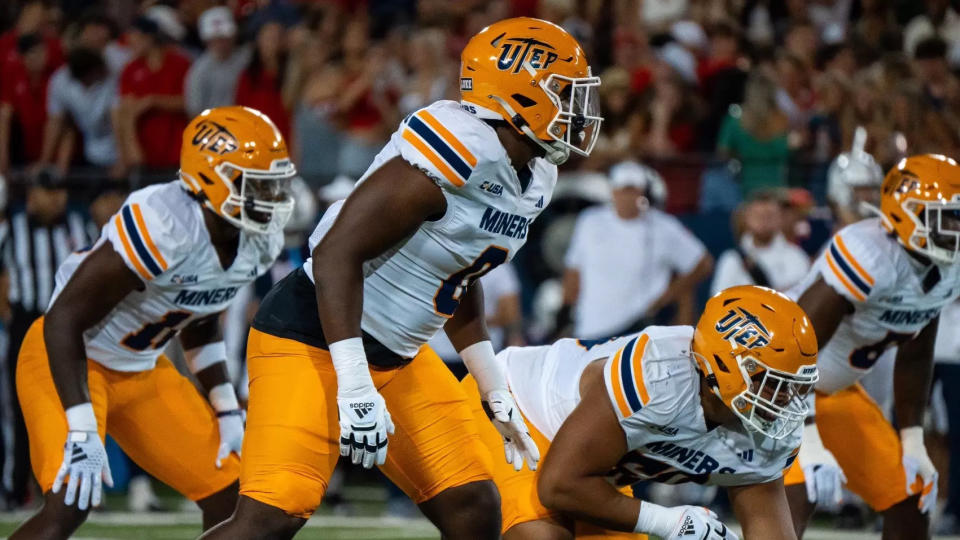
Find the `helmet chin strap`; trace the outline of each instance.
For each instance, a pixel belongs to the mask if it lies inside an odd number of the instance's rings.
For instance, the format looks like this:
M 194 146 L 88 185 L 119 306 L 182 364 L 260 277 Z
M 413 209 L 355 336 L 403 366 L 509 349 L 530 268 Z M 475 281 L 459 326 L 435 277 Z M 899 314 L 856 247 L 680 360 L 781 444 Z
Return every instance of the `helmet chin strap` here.
M 538 145 L 545 151 L 544 159 L 555 165 L 560 165 L 567 161 L 569 157 L 569 149 L 558 143 L 550 143 L 542 140 L 535 135 L 526 122 L 507 102 L 498 96 L 492 95 L 491 98 L 497 101 L 509 116 L 508 121 L 509 121 Z

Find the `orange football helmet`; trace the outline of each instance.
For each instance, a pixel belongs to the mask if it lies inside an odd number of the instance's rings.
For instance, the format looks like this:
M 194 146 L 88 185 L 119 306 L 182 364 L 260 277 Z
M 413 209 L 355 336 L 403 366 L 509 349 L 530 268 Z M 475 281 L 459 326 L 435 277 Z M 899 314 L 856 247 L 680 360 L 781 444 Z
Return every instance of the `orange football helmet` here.
M 739 286 L 726 289 L 709 299 L 695 329 L 692 347 L 693 356 L 711 391 L 738 416 L 747 428 L 774 439 L 782 439 L 802 426 L 809 410 L 804 400 L 818 379 L 816 362 L 818 350 L 817 340 L 811 323 L 799 305 L 782 294 L 767 288 L 756 286 Z
M 462 52 L 460 82 L 462 103 L 482 118 L 506 121 L 518 131 L 530 137 L 546 151 L 546 160 L 560 165 L 568 158 L 571 150 L 584 156 L 589 155 L 597 139 L 601 122 L 596 88 L 600 85 L 600 79 L 593 76 L 580 44 L 561 27 L 540 19 L 520 17 L 503 20 L 486 27 L 471 39 Z
M 881 187 L 881 201 L 880 214 L 885 228 L 896 236 L 900 244 L 906 248 L 929 258 L 935 262 L 949 264 L 957 260 L 960 249 L 960 166 L 952 159 L 941 155 L 925 154 L 902 159 L 886 176 Z
M 184 132 L 182 144 L 179 176 L 185 188 L 207 207 L 237 227 L 255 233 L 271 233 L 281 231 L 291 215 L 294 206 L 290 183 L 296 172 L 283 137 L 270 119 L 259 111 L 242 106 L 228 106 L 205 110 L 190 122 Z

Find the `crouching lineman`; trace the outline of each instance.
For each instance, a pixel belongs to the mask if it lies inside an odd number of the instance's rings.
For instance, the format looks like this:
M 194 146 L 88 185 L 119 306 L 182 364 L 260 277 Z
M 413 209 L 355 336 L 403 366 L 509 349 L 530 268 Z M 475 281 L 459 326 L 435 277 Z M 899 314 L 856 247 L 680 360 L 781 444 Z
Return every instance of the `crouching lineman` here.
M 903 160 L 883 180 L 879 216 L 851 224 L 836 233 L 806 279 L 797 287 L 798 302 L 810 316 L 821 349 L 818 365 L 822 376 L 816 386 L 815 421 L 806 425 L 799 459 L 784 477 L 795 525 L 800 537 L 817 501 L 832 503 L 839 501 L 843 483 L 884 517 L 884 539 L 917 539 L 929 537 L 929 516 L 936 503 L 937 474 L 924 445 L 922 423 L 931 383 L 934 345 L 941 308 L 960 296 L 960 167 L 951 159 L 937 155 L 920 155 Z M 897 346 L 894 368 L 894 412 L 899 434 L 859 383 L 888 348 Z
M 234 508 L 238 495 L 239 458 L 243 436 L 243 418 L 225 366 L 226 355 L 217 317 L 238 290 L 269 269 L 282 247 L 282 229 L 294 205 L 287 188 L 295 170 L 282 137 L 269 118 L 250 108 L 226 107 L 205 111 L 188 125 L 182 141 L 180 180 L 134 191 L 105 227 L 99 240 L 88 250 L 71 254 L 58 271 L 52 303 L 45 316 L 37 320 L 26 335 L 17 364 L 16 386 L 27 426 L 33 470 L 45 496 L 44 507 L 13 534 L 14 539 L 67 538 L 82 524 L 91 507 L 100 503 L 102 483 L 112 484 L 103 438 L 108 432 L 138 465 L 201 506 L 205 529 L 227 517 Z M 167 342 L 178 333 L 193 372 L 206 391 L 206 400 L 162 353 Z
M 508 374 L 511 390 L 545 461 L 540 470 L 515 472 L 503 464 L 495 464 L 495 480 L 501 493 L 504 539 L 562 540 L 574 538 L 574 519 L 610 529 L 655 535 L 666 540 L 693 538 L 714 540 L 737 538 L 709 509 L 691 506 L 663 507 L 622 494 L 616 489 L 643 480 L 671 483 L 693 482 L 726 487 L 746 539 L 795 539 L 781 476 L 796 456 L 806 409 L 803 398 L 817 380 L 815 335 L 805 314 L 792 300 L 772 290 L 755 286 L 740 286 L 724 290 L 709 300 L 697 326 L 650 327 L 642 332 L 604 342 L 562 339 L 549 346 L 505 349 L 498 356 Z M 492 426 L 481 425 L 481 437 L 492 452 L 500 452 L 501 441 Z M 636 538 L 632 533 L 588 532 L 578 526 L 578 538 L 598 536 Z M 461 383 L 476 403 L 476 384 L 469 376 Z M 477 405 L 473 415 L 483 419 L 486 413 Z
M 560 27 L 540 19 L 518 18 L 496 22 L 473 37 L 462 52 L 461 102 L 439 101 L 406 117 L 346 200 L 330 207 L 309 240 L 312 259 L 275 286 L 261 304 L 248 339 L 249 411 L 241 476 L 241 495 L 236 514 L 203 538 L 284 538 L 293 536 L 320 503 L 340 455 L 368 468 L 375 464 L 412 499 L 447 539 L 499 538 L 500 529 L 499 499 L 491 477 L 490 456 L 480 441 L 464 394 L 456 379 L 426 343 L 442 326 L 476 380 L 514 465 L 535 467 L 539 457 L 513 402 L 485 329 L 481 284 L 476 279 L 512 258 L 525 242 L 530 224 L 550 201 L 559 165 L 573 152 L 588 155 L 598 134 L 597 85 L 578 42 Z

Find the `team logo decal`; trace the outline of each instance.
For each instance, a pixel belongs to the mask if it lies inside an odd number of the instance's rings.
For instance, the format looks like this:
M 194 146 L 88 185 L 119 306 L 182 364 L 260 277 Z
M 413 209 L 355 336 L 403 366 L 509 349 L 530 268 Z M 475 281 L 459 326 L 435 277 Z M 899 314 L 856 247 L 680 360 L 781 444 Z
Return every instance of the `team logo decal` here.
M 550 45 L 532 38 L 508 38 L 500 45 L 501 53 L 496 66 L 502 71 L 511 71 L 517 74 L 527 62 L 536 70 L 545 70 L 558 59 L 558 55 Z
M 210 120 L 205 120 L 197 124 L 197 129 L 191 142 L 194 146 L 198 146 L 200 150 L 213 152 L 221 155 L 238 150 L 238 142 L 235 136 L 231 133 L 223 126 Z
M 769 343 L 772 336 L 759 319 L 753 314 L 742 308 L 731 309 L 731 310 L 716 323 L 715 328 L 726 340 L 732 340 L 738 344 L 749 349 L 761 347 Z

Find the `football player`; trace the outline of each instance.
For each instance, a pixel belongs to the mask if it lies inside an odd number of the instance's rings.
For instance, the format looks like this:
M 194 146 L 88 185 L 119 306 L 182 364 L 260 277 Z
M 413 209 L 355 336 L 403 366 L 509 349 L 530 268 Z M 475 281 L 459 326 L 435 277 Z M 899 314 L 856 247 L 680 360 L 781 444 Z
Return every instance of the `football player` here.
M 544 459 L 541 470 L 515 472 L 504 464 L 495 465 L 495 479 L 501 494 L 504 538 L 544 540 L 600 537 L 637 538 L 636 534 L 604 532 L 598 527 L 649 534 L 668 540 L 688 538 L 718 539 L 737 538 L 709 509 L 691 506 L 663 507 L 617 491 L 641 480 L 669 483 L 693 482 L 726 487 L 747 539 L 794 539 L 781 476 L 796 454 L 805 413 L 803 398 L 816 380 L 816 339 L 806 316 L 796 304 L 780 293 L 754 285 L 726 289 L 709 300 L 696 326 L 649 327 L 642 332 L 604 342 L 562 339 L 549 346 L 505 349 L 496 357 L 504 364 L 512 392 Z M 480 425 L 481 437 L 490 450 L 498 450 L 499 439 L 493 426 Z M 470 397 L 477 397 L 476 383 L 468 376 L 462 383 Z M 479 404 L 473 415 L 485 416 Z
M 805 427 L 799 458 L 785 476 L 795 526 L 800 537 L 817 501 L 832 503 L 840 500 L 843 483 L 884 517 L 884 539 L 916 539 L 929 537 L 929 516 L 936 503 L 937 473 L 924 446 L 922 422 L 930 390 L 934 343 L 941 308 L 960 296 L 960 265 L 956 264 L 960 247 L 960 165 L 941 155 L 921 155 L 902 160 L 888 173 L 882 184 L 879 216 L 854 223 L 837 232 L 804 281 L 792 293 L 810 317 L 820 346 L 820 379 L 816 386 L 815 415 Z M 894 415 L 898 433 L 859 383 L 888 348 L 897 346 L 894 368 Z
M 81 525 L 90 509 L 101 501 L 102 483 L 112 484 L 103 438 L 108 432 L 137 465 L 200 505 L 205 529 L 228 517 L 237 500 L 243 427 L 242 413 L 228 376 L 218 319 L 238 290 L 268 270 L 283 247 L 282 229 L 294 205 L 287 188 L 295 172 L 285 142 L 274 124 L 258 111 L 238 106 L 206 110 L 187 126 L 182 140 L 180 180 L 133 191 L 90 249 L 70 255 L 58 270 L 54 295 L 45 316 L 35 321 L 24 341 L 17 364 L 16 384 L 28 431 L 33 471 L 44 493 L 44 506 L 11 536 L 16 539 L 67 538 Z M 205 396 L 162 354 L 167 342 L 177 334 Z
M 862 126 L 858 126 L 855 131 L 851 150 L 840 154 L 832 161 L 827 173 L 827 196 L 834 218 L 835 226 L 837 230 L 862 219 L 873 215 L 869 208 L 879 204 L 880 196 L 880 187 L 883 180 L 883 171 L 875 161 L 872 155 L 865 151 L 867 132 Z
M 413 500 L 447 538 L 498 538 L 500 531 L 499 498 L 491 477 L 490 455 L 480 441 L 466 398 L 456 379 L 426 343 L 442 326 L 480 385 L 480 394 L 503 438 L 506 457 L 515 467 L 535 467 L 539 456 L 516 409 L 484 326 L 480 276 L 511 259 L 524 243 L 531 223 L 549 202 L 556 180 L 556 167 L 572 153 L 589 155 L 598 134 L 597 78 L 592 76 L 582 49 L 573 37 L 553 23 L 529 18 L 500 20 L 474 36 L 463 50 L 460 78 L 461 102 L 439 101 L 407 116 L 346 200 L 329 208 L 309 240 L 312 258 L 274 287 L 261 304 L 248 339 L 249 407 L 238 509 L 228 522 L 208 533 L 205 538 L 277 538 L 293 536 L 320 503 L 337 460 L 342 455 L 367 468 L 376 465 Z

